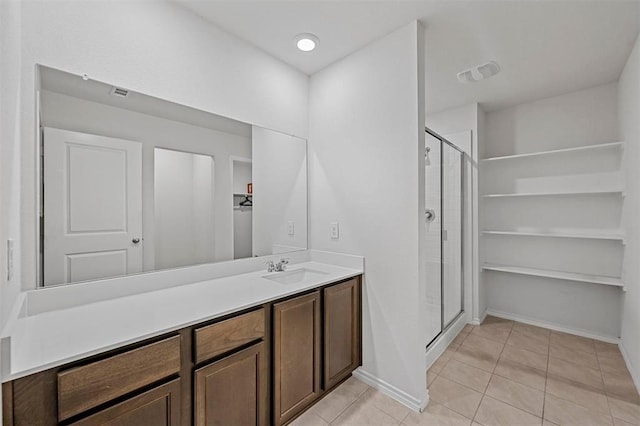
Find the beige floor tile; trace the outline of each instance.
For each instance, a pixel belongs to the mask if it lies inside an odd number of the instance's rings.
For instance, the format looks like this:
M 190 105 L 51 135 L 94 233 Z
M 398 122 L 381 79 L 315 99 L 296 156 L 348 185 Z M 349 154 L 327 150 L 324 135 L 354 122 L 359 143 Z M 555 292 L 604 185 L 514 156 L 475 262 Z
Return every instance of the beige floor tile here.
M 539 390 L 544 391 L 545 387 L 546 375 L 545 371 L 540 370 L 520 364 L 520 363 L 506 359 L 500 359 L 493 374 L 498 375 Z
M 458 361 L 484 370 L 490 372 L 492 372 L 499 358 L 500 353 L 494 350 L 490 351 L 479 349 L 469 346 L 463 344 L 454 355 L 453 359 Z
M 343 411 L 357 400 L 359 396 L 355 396 L 343 393 L 338 393 L 339 387 L 333 391 L 318 402 L 309 409 L 310 412 L 320 417 L 329 423 L 336 419 Z
M 467 333 L 467 334 L 471 332 L 476 326 L 472 324 L 466 324 L 463 328 L 461 332 L 462 333 Z
M 429 393 L 430 399 L 445 406 L 450 409 L 468 418 L 472 418 L 482 398 L 482 394 L 474 390 L 442 377 L 438 377 L 431 386 Z
M 549 365 L 548 374 L 559 376 L 599 389 L 605 389 L 600 371 L 583 366 L 574 364 L 554 357 L 549 357 Z
M 377 426 L 386 426 L 399 425 L 400 422 L 374 406 L 371 402 L 358 400 L 347 408 L 343 413 L 330 424 L 333 426 L 362 426 L 366 425 Z
M 550 346 L 549 354 L 550 356 L 568 361 L 595 369 L 599 369 L 600 368 L 597 357 L 595 353 L 571 349 L 556 342 L 553 342 Z
M 604 371 L 602 374 L 604 380 L 604 384 L 607 394 L 621 400 L 636 404 L 640 404 L 640 397 L 632 379 L 630 374 L 615 374 Z
M 616 418 L 629 422 L 636 425 L 640 425 L 640 404 L 634 404 L 614 398 L 610 397 L 608 398 L 611 411 L 612 415 Z
M 550 337 L 551 344 L 557 344 L 565 347 L 569 349 L 578 350 L 585 352 L 595 353 L 595 345 L 593 340 L 588 338 L 583 337 L 555 331 L 552 331 Z
M 487 315 L 485 319 L 482 323 L 482 325 L 494 324 L 501 323 L 514 325 L 515 321 L 497 317 L 495 316 Z
M 481 350 L 492 353 L 499 354 L 504 346 L 504 343 L 502 343 L 476 335 L 472 331 L 462 345 L 473 348 Z
M 504 378 L 494 374 L 491 380 L 485 394 L 515 407 L 526 411 L 538 417 L 542 417 L 544 398 L 544 392 Z
M 616 348 L 616 351 L 597 352 L 597 357 L 599 362 L 600 370 L 616 374 L 629 374 L 626 364 L 622 355 Z
M 329 426 L 329 423 L 319 416 L 313 412 L 307 411 L 299 417 L 293 421 L 290 425 L 293 426 Z
M 501 358 L 508 359 L 530 367 L 545 371 L 547 370 L 547 356 L 539 353 L 524 349 L 514 347 L 510 345 L 506 345 L 502 353 Z
M 463 333 L 461 332 L 454 338 L 449 347 L 453 349 L 454 348 L 458 348 L 464 341 L 464 340 L 468 337 L 469 333 Z
M 342 394 L 349 396 L 358 397 L 365 393 L 368 389 L 372 389 L 368 385 L 352 376 L 346 380 L 335 389 L 336 392 Z
M 449 361 L 451 358 L 451 356 L 445 356 L 445 354 L 444 354 L 436 360 L 431 366 L 428 371 L 428 373 L 439 374 Z
M 601 414 L 597 414 L 579 405 L 573 403 L 553 396 L 547 393 L 545 396 L 544 417 L 545 419 L 557 424 L 562 425 L 589 426 L 595 426 L 614 425 L 610 415 Z
M 398 402 L 392 398 L 375 389 L 371 388 L 360 397 L 358 401 L 363 401 L 371 404 L 400 422 L 402 422 L 411 410 L 404 405 Z
M 606 395 L 603 390 L 589 387 L 586 385 L 571 381 L 563 377 L 552 375 L 547 376 L 546 392 L 561 399 L 567 400 L 591 410 L 605 414 L 609 414 L 610 412 Z
M 442 405 L 435 402 L 430 402 L 425 411 L 421 413 L 411 412 L 409 414 L 403 421 L 403 425 L 412 426 L 470 426 L 471 420 L 453 411 Z
M 614 425 L 617 426 L 638 426 L 620 419 L 614 418 Z
M 429 387 L 438 376 L 438 375 L 434 373 L 428 372 L 427 375 L 427 387 Z
M 549 342 L 551 330 L 544 328 L 536 326 L 523 323 L 515 322 L 513 326 L 513 331 L 530 336 L 536 336 L 540 339 Z
M 618 345 L 613 343 L 604 342 L 596 340 L 594 340 L 594 346 L 598 354 L 603 353 L 612 352 L 616 353 L 620 353 L 620 351 Z
M 545 426 L 559 426 L 557 425 L 556 424 L 549 421 L 545 419 L 543 419 L 543 421 L 542 425 Z
M 541 425 L 542 419 L 512 406 L 485 395 L 483 398 L 474 420 L 485 426 L 511 426 L 516 425 L 520 426 L 537 425 Z
M 501 343 L 505 343 L 511 331 L 512 324 L 508 323 L 491 323 L 487 324 L 484 324 L 473 329 L 470 334 L 472 336 L 476 336 L 497 341 Z
M 471 388 L 482 393 L 484 392 L 488 383 L 491 378 L 491 373 L 486 371 L 452 359 L 441 372 L 440 375 L 441 376 Z
M 538 353 L 545 355 L 547 355 L 549 350 L 549 337 L 530 336 L 519 332 L 514 329 L 511 333 L 507 341 L 507 344 L 518 348 L 525 349 Z

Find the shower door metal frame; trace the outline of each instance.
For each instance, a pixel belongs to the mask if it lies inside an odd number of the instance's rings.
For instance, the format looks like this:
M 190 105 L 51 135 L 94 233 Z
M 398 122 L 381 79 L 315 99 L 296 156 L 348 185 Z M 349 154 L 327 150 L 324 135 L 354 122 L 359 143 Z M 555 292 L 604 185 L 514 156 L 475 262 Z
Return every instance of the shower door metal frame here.
M 464 188 L 465 178 L 464 161 L 467 155 L 464 151 L 451 142 L 434 131 L 425 126 L 425 132 L 440 141 L 440 221 L 440 283 L 441 315 L 440 331 L 426 346 L 427 348 L 434 342 L 461 316 L 465 313 L 464 305 L 465 297 L 464 253 L 464 246 L 463 244 L 465 227 L 464 224 L 464 211 L 465 205 L 464 200 L 465 192 Z M 461 238 L 460 251 L 460 280 L 461 290 L 460 311 L 448 324 L 444 325 L 444 261 L 444 241 L 443 237 L 444 225 L 444 219 L 443 184 L 444 172 L 443 161 L 444 157 L 443 142 L 447 145 L 460 153 L 460 160 L 461 164 L 460 177 L 461 181 L 460 186 L 460 198 L 461 208 L 460 231 Z

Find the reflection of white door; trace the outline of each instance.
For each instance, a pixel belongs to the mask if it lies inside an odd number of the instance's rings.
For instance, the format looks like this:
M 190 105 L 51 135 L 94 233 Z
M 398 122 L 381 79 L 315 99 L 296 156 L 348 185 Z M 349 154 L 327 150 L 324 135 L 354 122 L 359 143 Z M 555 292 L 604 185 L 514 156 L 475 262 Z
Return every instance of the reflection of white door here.
M 49 128 L 44 128 L 44 285 L 50 285 L 129 274 L 142 271 L 142 145 L 136 142 Z

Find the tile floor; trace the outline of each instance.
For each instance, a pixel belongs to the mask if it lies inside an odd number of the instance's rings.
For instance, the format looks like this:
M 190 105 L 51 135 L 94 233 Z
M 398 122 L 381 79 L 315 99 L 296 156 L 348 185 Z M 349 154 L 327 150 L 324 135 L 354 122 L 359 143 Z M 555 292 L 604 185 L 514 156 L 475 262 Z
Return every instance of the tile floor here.
M 601 425 L 623 426 L 640 425 L 640 399 L 619 350 L 615 345 L 489 316 L 481 326 L 467 325 L 430 369 L 428 375 L 430 402 L 425 412 L 419 414 L 352 377 L 293 422 L 293 426 L 356 425 L 464 425 L 468 426 L 574 425 L 578 426 Z

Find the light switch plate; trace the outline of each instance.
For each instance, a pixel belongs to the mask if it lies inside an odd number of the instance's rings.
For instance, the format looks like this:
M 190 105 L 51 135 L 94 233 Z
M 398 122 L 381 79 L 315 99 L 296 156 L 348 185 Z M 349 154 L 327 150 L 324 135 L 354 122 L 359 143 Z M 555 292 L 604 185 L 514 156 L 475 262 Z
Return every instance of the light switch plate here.
M 295 232 L 295 229 L 294 222 L 290 221 L 287 223 L 288 235 L 293 236 Z
M 337 222 L 331 222 L 330 225 L 330 231 L 331 239 L 339 239 L 339 223 Z

